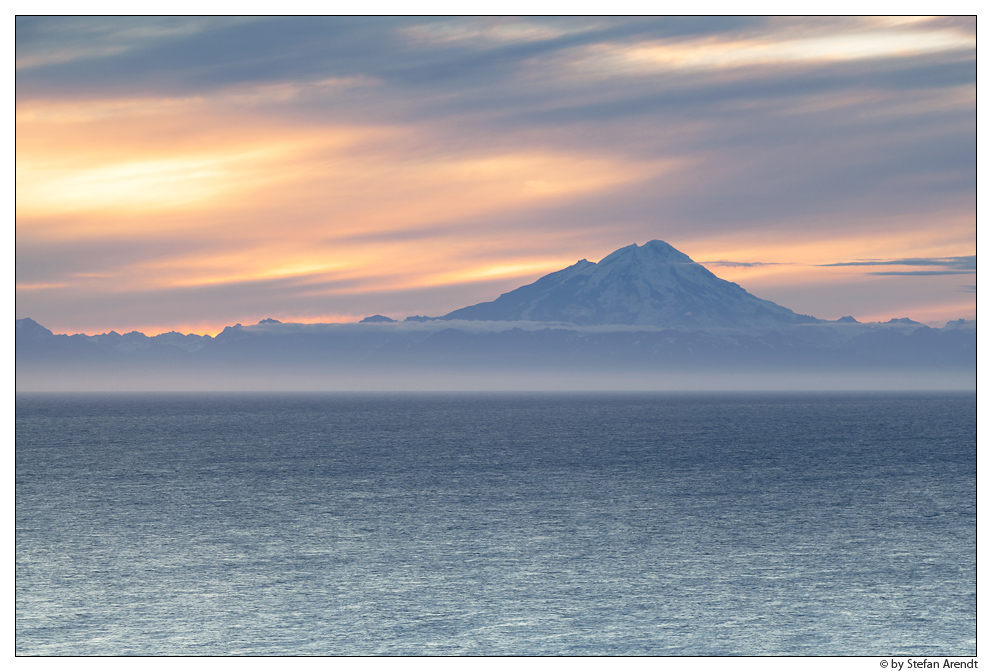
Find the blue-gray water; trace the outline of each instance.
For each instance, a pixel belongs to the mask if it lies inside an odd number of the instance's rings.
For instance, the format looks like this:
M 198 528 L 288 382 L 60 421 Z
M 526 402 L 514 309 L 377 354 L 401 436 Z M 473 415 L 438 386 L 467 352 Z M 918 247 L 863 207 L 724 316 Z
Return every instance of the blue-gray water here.
M 976 654 L 976 406 L 974 394 L 852 395 L 833 394 L 694 395 L 324 395 L 18 396 L 16 414 L 16 651 L 20 654 L 759 654 L 972 655 Z

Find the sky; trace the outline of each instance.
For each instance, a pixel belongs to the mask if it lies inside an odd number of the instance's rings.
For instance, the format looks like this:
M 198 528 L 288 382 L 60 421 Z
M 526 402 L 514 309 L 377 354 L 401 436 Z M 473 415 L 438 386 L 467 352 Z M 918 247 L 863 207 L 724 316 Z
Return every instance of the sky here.
M 594 261 L 625 245 L 663 239 L 721 277 L 797 312 L 831 320 L 850 314 L 863 322 L 903 317 L 934 325 L 976 315 L 976 19 L 887 17 L 460 18 L 17 17 L 16 24 L 16 312 L 60 333 L 219 333 L 225 326 L 270 318 L 294 322 L 353 322 L 371 314 L 436 316 L 487 300 L 583 259 Z

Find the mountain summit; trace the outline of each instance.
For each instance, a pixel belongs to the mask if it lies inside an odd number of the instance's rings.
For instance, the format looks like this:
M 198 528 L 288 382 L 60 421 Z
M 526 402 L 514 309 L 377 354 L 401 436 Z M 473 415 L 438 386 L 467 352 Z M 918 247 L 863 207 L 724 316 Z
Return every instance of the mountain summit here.
M 653 240 L 641 246 L 635 244 L 616 250 L 597 264 L 584 259 L 571 266 L 543 277 L 535 282 L 502 295 L 495 300 L 456 310 L 438 319 L 454 320 L 565 322 L 580 325 L 649 325 L 692 328 L 774 326 L 819 321 L 752 295 L 736 284 L 721 279 L 683 253 L 663 241 Z

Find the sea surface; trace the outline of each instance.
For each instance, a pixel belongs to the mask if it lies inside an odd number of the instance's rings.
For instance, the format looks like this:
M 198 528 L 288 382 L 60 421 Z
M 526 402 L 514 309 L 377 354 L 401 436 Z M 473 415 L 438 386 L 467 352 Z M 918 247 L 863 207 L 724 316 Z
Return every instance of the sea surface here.
M 23 655 L 216 654 L 613 655 L 976 655 L 976 399 L 970 394 L 791 394 L 487 395 L 18 395 L 16 402 L 16 652 Z

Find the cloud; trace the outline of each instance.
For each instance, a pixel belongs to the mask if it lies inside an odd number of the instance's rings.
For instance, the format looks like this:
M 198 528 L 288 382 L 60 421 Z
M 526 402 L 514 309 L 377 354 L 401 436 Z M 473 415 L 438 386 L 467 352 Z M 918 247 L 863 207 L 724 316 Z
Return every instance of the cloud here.
M 702 261 L 697 263 L 705 265 L 710 265 L 724 267 L 730 267 L 747 268 L 767 266 L 782 265 L 783 262 L 746 262 L 721 260 L 719 261 Z
M 877 272 L 873 274 L 896 275 L 928 275 L 966 273 L 973 272 L 977 269 L 977 254 L 968 256 L 921 258 L 909 258 L 885 260 L 861 260 L 849 262 L 841 262 L 818 265 L 825 267 L 848 266 L 918 266 L 941 267 L 947 270 L 936 271 Z
M 974 273 L 974 271 L 946 270 L 938 271 L 897 271 L 875 272 L 869 272 L 868 275 L 891 276 L 921 276 L 944 275 L 953 275 Z
M 135 50 L 147 49 L 150 45 L 170 42 L 218 27 L 225 20 L 205 17 L 119 17 L 114 22 L 94 17 L 32 17 L 18 16 L 16 20 L 16 69 L 23 72 L 31 69 L 93 59 L 102 59 L 124 55 Z
M 695 71 L 722 70 L 760 66 L 765 68 L 788 64 L 842 62 L 913 56 L 940 52 L 971 51 L 975 48 L 972 36 L 953 29 L 934 29 L 923 31 L 893 27 L 870 29 L 858 26 L 825 33 L 803 34 L 801 30 L 796 37 L 787 37 L 783 34 L 743 36 L 716 41 L 709 37 L 685 40 L 654 40 L 641 42 L 603 43 L 591 46 L 571 65 L 586 75 L 612 77 L 625 75 L 648 76 L 658 72 L 677 70 Z

